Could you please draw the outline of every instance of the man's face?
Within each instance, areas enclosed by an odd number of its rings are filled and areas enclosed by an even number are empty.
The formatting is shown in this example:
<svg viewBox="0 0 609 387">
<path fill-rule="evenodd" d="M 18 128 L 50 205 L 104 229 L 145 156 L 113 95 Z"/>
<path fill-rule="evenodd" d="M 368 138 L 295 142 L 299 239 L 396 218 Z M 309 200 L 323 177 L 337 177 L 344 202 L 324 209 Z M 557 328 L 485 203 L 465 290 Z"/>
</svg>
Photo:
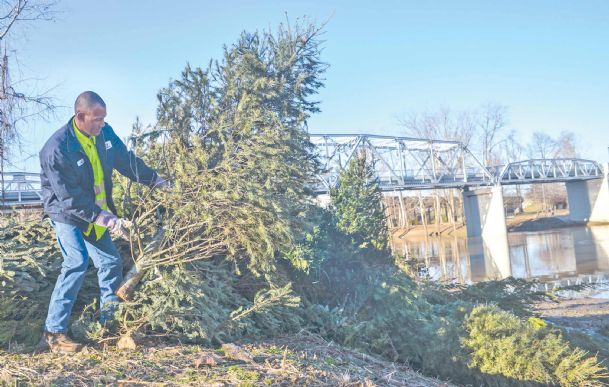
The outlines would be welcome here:
<svg viewBox="0 0 609 387">
<path fill-rule="evenodd" d="M 106 108 L 100 105 L 94 105 L 92 108 L 86 111 L 79 111 L 76 115 L 76 123 L 79 129 L 86 134 L 92 136 L 97 136 L 101 131 L 105 123 L 106 112 Z"/>
</svg>

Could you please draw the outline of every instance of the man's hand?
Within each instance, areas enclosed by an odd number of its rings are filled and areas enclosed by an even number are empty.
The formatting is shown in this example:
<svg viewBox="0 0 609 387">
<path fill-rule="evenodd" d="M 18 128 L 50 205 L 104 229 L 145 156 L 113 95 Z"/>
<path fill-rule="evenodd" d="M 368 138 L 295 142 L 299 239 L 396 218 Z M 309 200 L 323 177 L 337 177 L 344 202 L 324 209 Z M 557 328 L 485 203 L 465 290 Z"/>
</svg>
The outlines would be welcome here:
<svg viewBox="0 0 609 387">
<path fill-rule="evenodd" d="M 98 215 L 94 222 L 96 224 L 103 227 L 107 228 L 111 230 L 116 224 L 118 220 L 118 217 L 110 212 L 105 210 L 102 210 Z"/>
<path fill-rule="evenodd" d="M 110 212 L 108 211 L 102 210 L 97 217 L 94 222 L 96 224 L 108 228 L 113 235 L 120 237 L 124 239 L 129 239 L 129 231 L 132 226 L 132 222 L 128 220 L 119 218 Z"/>
</svg>

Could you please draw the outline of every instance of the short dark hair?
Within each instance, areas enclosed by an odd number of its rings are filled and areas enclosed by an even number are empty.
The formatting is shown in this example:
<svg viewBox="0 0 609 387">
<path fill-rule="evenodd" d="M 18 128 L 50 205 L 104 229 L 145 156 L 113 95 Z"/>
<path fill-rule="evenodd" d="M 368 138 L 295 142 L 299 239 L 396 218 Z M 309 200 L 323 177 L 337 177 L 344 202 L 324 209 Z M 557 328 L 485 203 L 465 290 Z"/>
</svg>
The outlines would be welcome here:
<svg viewBox="0 0 609 387">
<path fill-rule="evenodd" d="M 102 98 L 96 93 L 92 91 L 85 91 L 80 94 L 77 98 L 74 104 L 74 111 L 75 115 L 78 111 L 89 110 L 95 105 L 99 105 L 106 108 L 106 105 Z"/>
</svg>

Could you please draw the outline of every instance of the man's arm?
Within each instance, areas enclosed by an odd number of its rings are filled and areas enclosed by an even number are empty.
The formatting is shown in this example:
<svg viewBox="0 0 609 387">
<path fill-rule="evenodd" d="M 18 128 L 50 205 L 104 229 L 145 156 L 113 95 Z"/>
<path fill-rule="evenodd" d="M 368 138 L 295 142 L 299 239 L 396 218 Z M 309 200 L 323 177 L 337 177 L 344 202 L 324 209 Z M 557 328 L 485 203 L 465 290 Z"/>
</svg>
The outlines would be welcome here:
<svg viewBox="0 0 609 387">
<path fill-rule="evenodd" d="M 148 186 L 153 186 L 156 184 L 158 175 L 154 170 L 146 165 L 143 160 L 138 157 L 131 151 L 130 152 L 122 141 L 114 132 L 110 127 L 108 135 L 112 144 L 115 149 L 114 168 L 120 173 L 133 181 L 144 184 Z"/>
<path fill-rule="evenodd" d="M 57 197 L 62 210 L 67 214 L 72 215 L 91 223 L 96 219 L 101 210 L 95 203 L 93 198 L 85 193 L 78 183 L 77 178 L 77 173 L 67 161 L 66 157 L 58 150 L 54 150 L 45 154 L 41 154 L 41 167 L 52 188 L 53 192 Z"/>
</svg>

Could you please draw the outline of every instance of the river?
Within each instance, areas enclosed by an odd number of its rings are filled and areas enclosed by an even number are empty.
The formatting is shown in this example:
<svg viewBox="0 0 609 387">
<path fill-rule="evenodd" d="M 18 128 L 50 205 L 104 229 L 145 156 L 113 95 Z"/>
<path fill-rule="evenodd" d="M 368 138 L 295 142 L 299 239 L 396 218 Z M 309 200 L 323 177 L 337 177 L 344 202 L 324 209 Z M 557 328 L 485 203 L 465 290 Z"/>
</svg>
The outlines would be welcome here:
<svg viewBox="0 0 609 387">
<path fill-rule="evenodd" d="M 503 248 L 505 242 L 449 236 L 436 236 L 430 237 L 406 235 L 393 241 L 394 252 L 403 256 L 407 259 L 417 259 L 418 275 L 435 280 L 468 284 L 486 280 L 497 279 L 513 276 L 517 278 L 536 279 L 546 284 L 565 285 L 584 283 L 604 282 L 609 279 L 609 225 L 588 227 L 580 226 L 532 232 L 512 232 L 508 234 L 508 248 Z"/>
</svg>

